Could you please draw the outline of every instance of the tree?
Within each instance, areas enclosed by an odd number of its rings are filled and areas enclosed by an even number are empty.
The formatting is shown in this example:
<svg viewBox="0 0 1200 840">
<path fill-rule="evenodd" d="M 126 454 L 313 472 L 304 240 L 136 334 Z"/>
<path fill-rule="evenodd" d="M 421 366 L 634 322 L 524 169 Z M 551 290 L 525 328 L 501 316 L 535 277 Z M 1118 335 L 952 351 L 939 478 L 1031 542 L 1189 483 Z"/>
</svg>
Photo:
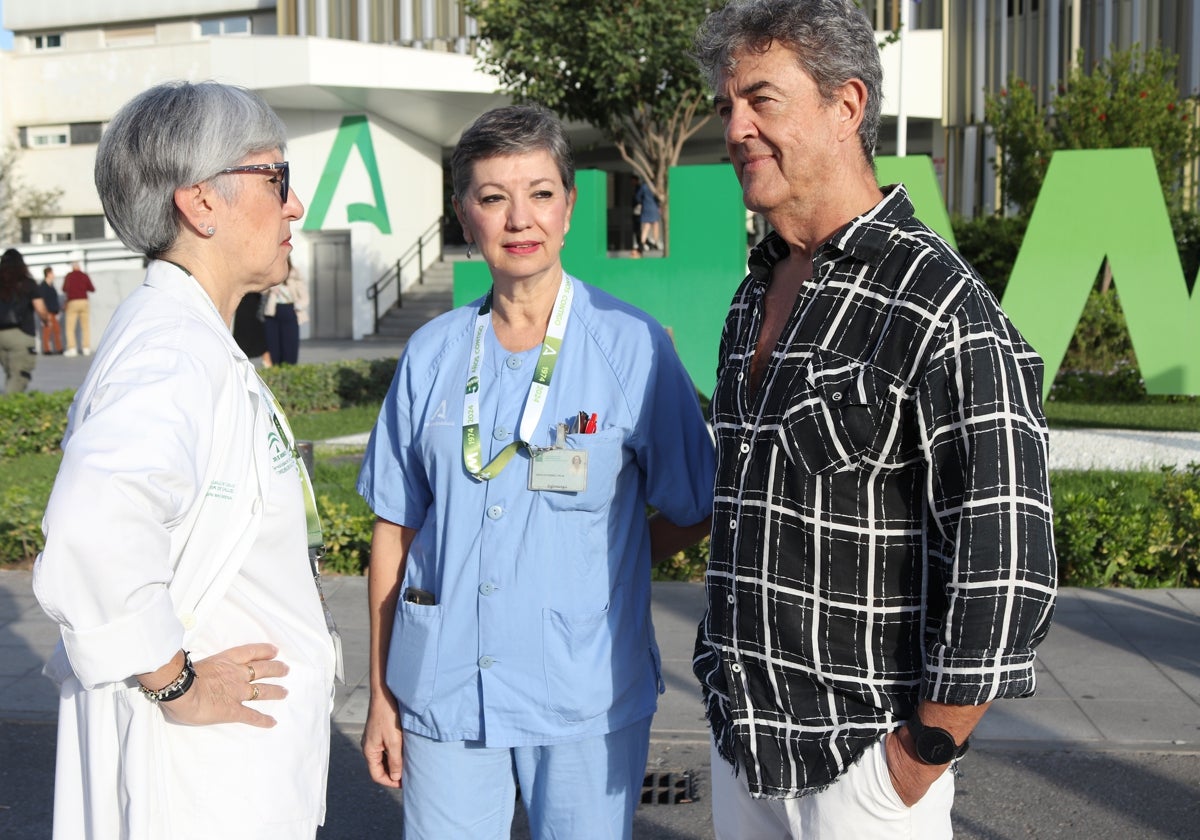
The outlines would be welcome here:
<svg viewBox="0 0 1200 840">
<path fill-rule="evenodd" d="M 1031 212 L 1053 151 L 1057 149 L 1151 148 L 1167 204 L 1174 212 L 1183 209 L 1187 198 L 1183 171 L 1200 156 L 1200 133 L 1193 116 L 1196 103 L 1192 98 L 1181 96 L 1173 77 L 1178 58 L 1157 48 L 1144 53 L 1137 45 L 1127 51 L 1117 51 L 1086 73 L 1078 62 L 1048 108 L 1039 107 L 1035 91 L 1019 78 L 1009 78 L 1008 87 L 986 98 L 986 120 L 992 126 L 1000 152 L 999 167 L 1003 201 L 1016 205 L 1023 215 Z"/>
<path fill-rule="evenodd" d="M 502 91 L 520 102 L 538 102 L 566 119 L 586 122 L 600 130 L 639 177 L 657 193 L 667 222 L 667 170 L 678 162 L 683 145 L 709 118 L 706 85 L 690 53 L 693 36 L 706 15 L 706 3 L 696 0 L 598 0 L 581 4 L 577 0 L 467 0 L 466 9 L 480 24 L 482 68 L 499 78 Z"/>
<path fill-rule="evenodd" d="M 60 188 L 45 190 L 36 189 L 27 185 L 18 170 L 20 152 L 15 143 L 8 141 L 0 152 L 0 243 L 14 243 L 20 241 L 22 219 L 36 220 L 55 215 L 58 209 L 58 204 L 63 192 Z"/>
</svg>

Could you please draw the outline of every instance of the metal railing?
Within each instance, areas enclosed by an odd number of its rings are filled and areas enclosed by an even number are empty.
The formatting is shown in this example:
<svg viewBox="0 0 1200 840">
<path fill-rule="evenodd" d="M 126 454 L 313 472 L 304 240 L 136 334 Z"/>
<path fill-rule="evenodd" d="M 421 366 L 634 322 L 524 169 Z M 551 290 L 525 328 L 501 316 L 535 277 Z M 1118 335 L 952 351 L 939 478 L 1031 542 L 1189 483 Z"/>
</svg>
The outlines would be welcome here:
<svg viewBox="0 0 1200 840">
<path fill-rule="evenodd" d="M 389 266 L 388 270 L 368 288 L 366 293 L 373 305 L 374 331 L 378 332 L 379 323 L 382 316 L 380 310 L 380 296 L 395 284 L 395 307 L 403 307 L 401 278 L 405 269 L 415 258 L 417 269 L 417 284 L 423 284 L 425 263 L 424 256 L 424 249 L 436 241 L 439 262 L 444 256 L 443 246 L 444 240 L 442 233 L 447 217 L 439 216 L 395 262 Z M 390 308 L 390 304 L 384 308 L 384 313 Z"/>
</svg>

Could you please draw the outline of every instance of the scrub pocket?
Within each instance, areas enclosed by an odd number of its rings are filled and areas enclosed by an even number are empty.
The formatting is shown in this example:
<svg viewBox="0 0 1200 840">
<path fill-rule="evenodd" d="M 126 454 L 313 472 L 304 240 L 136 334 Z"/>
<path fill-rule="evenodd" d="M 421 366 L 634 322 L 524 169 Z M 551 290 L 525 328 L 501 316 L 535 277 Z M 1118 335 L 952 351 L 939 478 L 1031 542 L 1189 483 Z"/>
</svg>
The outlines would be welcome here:
<svg viewBox="0 0 1200 840">
<path fill-rule="evenodd" d="M 401 706 L 413 715 L 421 715 L 431 702 L 435 690 L 443 610 L 442 605 L 421 605 L 401 600 L 398 604 L 393 624 L 387 669 L 387 684 Z"/>
<path fill-rule="evenodd" d="M 567 449 L 585 450 L 588 454 L 588 469 L 586 489 L 578 493 L 550 491 L 538 491 L 548 506 L 557 511 L 586 511 L 593 512 L 606 509 L 613 499 L 617 479 L 624 462 L 624 443 L 628 431 L 617 426 L 592 434 L 574 434 L 566 437 Z"/>
<path fill-rule="evenodd" d="M 586 721 L 606 712 L 612 706 L 618 674 L 614 673 L 609 607 L 598 612 L 569 615 L 547 608 L 543 613 L 544 648 L 543 652 L 548 706 L 565 721 L 575 723 Z"/>
</svg>

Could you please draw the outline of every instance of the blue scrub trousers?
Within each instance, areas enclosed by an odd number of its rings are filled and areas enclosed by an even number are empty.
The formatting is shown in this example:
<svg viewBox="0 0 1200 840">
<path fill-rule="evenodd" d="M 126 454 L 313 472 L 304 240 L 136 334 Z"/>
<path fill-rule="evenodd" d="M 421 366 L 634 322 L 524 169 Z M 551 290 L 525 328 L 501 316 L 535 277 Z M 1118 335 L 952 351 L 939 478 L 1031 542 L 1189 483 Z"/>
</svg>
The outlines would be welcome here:
<svg viewBox="0 0 1200 840">
<path fill-rule="evenodd" d="M 633 814 L 640 800 L 646 766 L 651 717 L 646 718 L 615 732 L 582 740 L 543 746 L 487 748 L 479 742 L 437 741 L 406 731 L 403 738 L 403 819 L 405 840 L 442 840 L 461 837 L 476 840 L 509 840 L 518 782 L 534 840 L 569 837 L 573 840 L 631 840 Z"/>
</svg>

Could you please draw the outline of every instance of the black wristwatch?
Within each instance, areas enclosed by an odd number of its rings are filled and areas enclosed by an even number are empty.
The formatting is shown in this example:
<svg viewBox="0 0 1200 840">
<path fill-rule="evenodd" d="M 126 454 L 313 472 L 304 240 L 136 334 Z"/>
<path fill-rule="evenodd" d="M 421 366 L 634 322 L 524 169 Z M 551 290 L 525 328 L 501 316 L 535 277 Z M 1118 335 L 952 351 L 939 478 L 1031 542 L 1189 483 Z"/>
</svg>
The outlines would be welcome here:
<svg viewBox="0 0 1200 840">
<path fill-rule="evenodd" d="M 913 737 L 917 756 L 922 763 L 933 765 L 947 764 L 962 757 L 969 750 L 969 738 L 960 745 L 956 744 L 953 736 L 945 729 L 924 725 L 915 711 L 906 723 Z"/>
</svg>

